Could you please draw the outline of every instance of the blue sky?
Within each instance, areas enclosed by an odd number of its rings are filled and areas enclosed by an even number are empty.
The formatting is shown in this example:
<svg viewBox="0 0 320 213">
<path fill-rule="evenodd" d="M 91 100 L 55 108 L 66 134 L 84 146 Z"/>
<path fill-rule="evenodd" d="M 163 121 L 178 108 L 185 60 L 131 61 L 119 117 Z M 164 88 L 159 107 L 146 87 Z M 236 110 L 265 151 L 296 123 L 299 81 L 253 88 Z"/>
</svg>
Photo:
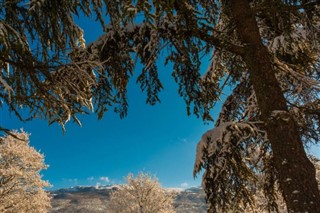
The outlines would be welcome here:
<svg viewBox="0 0 320 213">
<path fill-rule="evenodd" d="M 200 185 L 201 177 L 194 180 L 192 176 L 196 145 L 204 132 L 213 127 L 213 123 L 204 124 L 202 120 L 191 116 L 187 117 L 184 101 L 177 95 L 177 86 L 171 76 L 171 67 L 160 66 L 160 74 L 165 88 L 160 94 L 161 103 L 151 106 L 145 104 L 146 97 L 135 84 L 136 78 L 131 79 L 128 92 L 129 109 L 128 116 L 121 120 L 118 115 L 111 111 L 99 122 L 96 115 L 81 116 L 82 127 L 72 123 L 66 125 L 67 132 L 63 134 L 60 126 L 56 124 L 49 126 L 46 121 L 35 120 L 27 123 L 20 122 L 13 114 L 9 114 L 5 108 L 0 108 L 0 125 L 10 129 L 23 129 L 31 134 L 31 144 L 44 154 L 46 163 L 50 166 L 43 174 L 45 179 L 50 181 L 53 185 L 53 189 L 78 185 L 88 185 L 121 183 L 128 173 L 148 172 L 157 176 L 164 187 L 188 187 Z M 99 37 L 101 32 L 97 24 L 89 24 L 87 20 L 79 23 L 85 30 L 85 39 L 89 43 Z M 218 104 L 213 112 L 213 116 L 216 118 L 222 104 Z M 319 148 L 312 148 L 313 153 L 320 153 Z M 208 62 L 204 61 L 202 68 L 206 69 Z"/>
<path fill-rule="evenodd" d="M 14 114 L 9 115 L 5 109 L 1 109 L 0 125 L 13 129 L 23 129 L 31 134 L 30 140 L 32 145 L 45 154 L 46 163 L 50 165 L 47 171 L 43 172 L 44 178 L 49 180 L 55 188 L 66 187 L 74 185 L 90 185 L 112 183 L 120 183 L 129 172 L 136 173 L 140 171 L 149 172 L 157 176 L 162 184 L 167 187 L 194 186 L 200 185 L 201 177 L 195 180 L 192 176 L 196 145 L 202 134 L 213 126 L 213 123 L 205 124 L 194 116 L 187 117 L 184 101 L 177 95 L 177 87 L 170 75 L 170 68 L 164 69 L 164 91 L 160 94 L 161 102 L 155 106 L 145 105 L 145 96 L 135 84 L 135 77 L 131 81 L 128 94 L 129 104 L 128 116 L 121 120 L 117 114 L 111 112 L 106 114 L 102 120 L 98 121 L 96 115 L 82 116 L 81 119 L 83 126 L 81 127 L 74 123 L 68 123 L 66 127 L 67 131 L 63 134 L 60 126 L 56 124 L 49 126 L 46 121 L 35 120 L 25 123 L 18 121 Z"/>
<path fill-rule="evenodd" d="M 197 142 L 206 131 L 213 127 L 213 123 L 206 124 L 194 116 L 187 117 L 185 104 L 176 91 L 178 87 L 171 76 L 172 66 L 163 67 L 163 62 L 159 61 L 160 77 L 164 86 L 164 90 L 160 94 L 161 103 L 151 106 L 146 104 L 146 96 L 135 83 L 136 77 L 131 78 L 129 84 L 128 95 L 129 109 L 127 117 L 120 119 L 118 114 L 108 111 L 102 120 L 98 120 L 96 115 L 92 114 L 79 117 L 82 123 L 82 128 L 74 123 L 67 123 L 66 128 L 67 132 L 63 134 L 61 127 L 56 124 L 48 126 L 47 121 L 35 120 L 23 123 L 18 120 L 13 113 L 9 114 L 5 108 L 0 110 L 0 125 L 10 129 L 18 129 L 23 128 L 26 132 L 31 133 L 30 139 L 31 145 L 42 152 L 45 156 L 45 160 L 49 167 L 42 175 L 53 185 L 53 189 L 78 185 L 88 185 L 121 183 L 128 173 L 148 172 L 158 177 L 164 187 L 184 187 L 199 186 L 201 182 L 201 176 L 194 180 L 192 174 Z M 98 38 L 102 34 L 98 23 L 94 24 L 86 19 L 78 23 L 85 31 L 85 37 L 87 44 Z M 137 72 L 141 71 L 141 66 L 137 65 Z M 204 61 L 204 70 L 209 61 Z M 217 105 L 217 114 L 221 106 Z"/>
</svg>

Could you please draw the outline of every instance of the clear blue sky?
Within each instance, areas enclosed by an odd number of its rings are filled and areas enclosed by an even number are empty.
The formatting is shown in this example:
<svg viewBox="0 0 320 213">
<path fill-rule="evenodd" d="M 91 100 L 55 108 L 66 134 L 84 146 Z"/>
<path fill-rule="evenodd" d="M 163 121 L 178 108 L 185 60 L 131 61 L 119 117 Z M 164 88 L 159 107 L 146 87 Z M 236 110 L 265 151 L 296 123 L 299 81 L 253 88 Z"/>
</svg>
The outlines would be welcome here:
<svg viewBox="0 0 320 213">
<path fill-rule="evenodd" d="M 177 95 L 177 86 L 171 76 L 171 67 L 160 66 L 160 75 L 164 84 L 164 90 L 160 95 L 161 102 L 155 106 L 150 106 L 145 104 L 146 97 L 135 84 L 136 78 L 131 79 L 128 95 L 129 107 L 128 116 L 121 120 L 118 115 L 111 112 L 106 114 L 99 122 L 94 114 L 80 117 L 83 125 L 82 127 L 72 123 L 66 125 L 67 132 L 63 134 L 60 126 L 56 125 L 48 126 L 46 121 L 35 120 L 31 122 L 21 123 L 13 114 L 9 115 L 7 109 L 0 109 L 0 125 L 12 129 L 23 129 L 31 134 L 31 145 L 45 154 L 45 161 L 50 166 L 43 174 L 45 179 L 50 181 L 54 188 L 68 187 L 76 185 L 88 185 L 121 183 L 126 175 L 131 172 L 136 173 L 140 171 L 149 172 L 156 175 L 165 187 L 181 187 L 200 186 L 201 176 L 194 180 L 192 176 L 196 145 L 204 132 L 213 127 L 213 123 L 206 125 L 194 116 L 187 117 L 184 101 Z M 96 39 L 101 34 L 98 25 L 82 21 L 80 23 L 85 30 L 85 38 L 88 43 Z M 218 104 L 213 112 L 215 118 L 222 105 Z M 206 69 L 207 64 L 205 60 L 202 69 Z M 319 149 L 312 150 L 319 153 Z"/>
<path fill-rule="evenodd" d="M 64 135 L 59 125 L 48 126 L 46 121 L 35 120 L 31 122 L 23 123 L 19 122 L 12 113 L 10 116 L 6 110 L 1 109 L 0 125 L 13 129 L 23 129 L 31 134 L 30 140 L 32 145 L 45 154 L 46 163 L 51 166 L 44 173 L 44 178 L 48 180 L 57 188 L 75 185 L 91 185 L 99 182 L 103 184 L 99 177 L 108 177 L 111 183 L 120 183 L 129 172 L 145 171 L 156 175 L 164 186 L 171 187 L 189 184 L 188 186 L 200 185 L 201 177 L 194 181 L 192 176 L 192 172 L 195 156 L 196 143 L 205 131 L 211 128 L 213 124 L 207 125 L 193 116 L 187 118 L 184 101 L 178 97 L 174 82 L 167 80 L 165 86 L 165 90 L 161 94 L 161 103 L 154 106 L 145 105 L 145 95 L 141 93 L 137 87 L 130 87 L 128 96 L 130 105 L 127 117 L 121 120 L 117 114 L 109 113 L 99 122 L 94 114 L 81 117 L 82 128 L 70 122 L 66 127 L 67 131 Z"/>
<path fill-rule="evenodd" d="M 187 117 L 185 102 L 177 95 L 177 86 L 171 75 L 172 67 L 163 67 L 160 61 L 160 76 L 165 89 L 160 93 L 161 102 L 155 106 L 145 105 L 146 96 L 135 83 L 137 78 L 132 78 L 129 84 L 128 97 L 129 107 L 128 116 L 121 120 L 118 115 L 110 111 L 102 120 L 98 121 L 97 116 L 93 114 L 86 116 L 81 116 L 82 128 L 74 123 L 68 123 L 66 127 L 67 131 L 63 134 L 60 126 L 56 124 L 48 126 L 47 121 L 36 120 L 25 123 L 20 122 L 13 113 L 9 115 L 7 109 L 0 109 L 0 125 L 10 129 L 18 129 L 23 128 L 26 132 L 31 133 L 30 141 L 32 146 L 41 151 L 45 156 L 45 160 L 49 167 L 42 175 L 53 185 L 53 189 L 78 185 L 89 185 L 121 183 L 128 173 L 148 172 L 157 176 L 162 184 L 167 187 L 181 187 L 199 186 L 201 182 L 201 176 L 194 180 L 192 174 L 195 157 L 196 144 L 203 134 L 209 129 L 213 127 L 213 123 L 205 124 L 194 116 Z M 85 31 L 85 38 L 88 44 L 101 36 L 100 24 L 81 19 L 80 25 Z M 207 60 L 202 68 L 206 70 Z M 137 73 L 142 68 L 138 64 Z M 217 111 L 221 108 L 217 105 Z"/>
<path fill-rule="evenodd" d="M 45 154 L 46 163 L 51 166 L 44 173 L 44 178 L 49 180 L 55 188 L 66 187 L 74 185 L 85 185 L 106 184 L 107 181 L 99 180 L 103 177 L 108 177 L 110 183 L 120 183 L 129 172 L 136 173 L 140 171 L 149 172 L 156 175 L 164 186 L 169 187 L 192 186 L 200 185 L 201 177 L 194 181 L 192 173 L 195 156 L 196 143 L 204 132 L 213 127 L 212 123 L 206 125 L 194 116 L 187 117 L 184 101 L 177 95 L 177 86 L 171 77 L 170 72 L 171 68 L 162 69 L 164 78 L 164 91 L 160 94 L 161 102 L 155 106 L 145 105 L 145 96 L 135 84 L 135 77 L 131 81 L 128 94 L 129 104 L 128 116 L 121 120 L 118 115 L 110 111 L 102 120 L 98 121 L 96 115 L 82 116 L 81 119 L 83 126 L 81 127 L 74 123 L 68 123 L 66 127 L 67 131 L 63 134 L 60 126 L 56 124 L 49 126 L 46 121 L 35 120 L 31 122 L 23 123 L 17 120 L 13 113 L 9 115 L 5 109 L 1 109 L 0 125 L 13 129 L 23 129 L 31 134 L 30 140 L 32 145 Z"/>
</svg>

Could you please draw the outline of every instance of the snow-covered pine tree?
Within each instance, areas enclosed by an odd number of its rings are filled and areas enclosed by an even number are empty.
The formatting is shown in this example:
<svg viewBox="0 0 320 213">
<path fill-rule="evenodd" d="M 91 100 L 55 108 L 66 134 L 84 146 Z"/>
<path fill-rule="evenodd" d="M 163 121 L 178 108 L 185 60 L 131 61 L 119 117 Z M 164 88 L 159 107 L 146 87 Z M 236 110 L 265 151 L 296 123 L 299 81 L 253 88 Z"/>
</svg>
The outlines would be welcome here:
<svg viewBox="0 0 320 213">
<path fill-rule="evenodd" d="M 315 179 L 315 169 L 306 156 L 303 145 L 319 141 L 319 10 L 319 5 L 315 2 L 281 1 L 222 1 L 225 17 L 223 26 L 232 26 L 232 36 L 247 49 L 240 59 L 245 63 L 246 72 L 242 72 L 239 83 L 235 87 L 232 95 L 228 97 L 224 105 L 215 129 L 205 134 L 198 146 L 198 155 L 195 167 L 195 173 L 199 172 L 201 168 L 205 168 L 204 183 L 210 203 L 214 203 L 210 211 L 215 212 L 220 203 L 224 203 L 222 209 L 233 207 L 235 201 L 244 205 L 252 203 L 252 189 L 260 185 L 269 201 L 266 206 L 270 211 L 276 209 L 275 194 L 271 191 L 279 186 L 287 206 L 289 212 L 318 212 L 320 202 L 318 185 Z"/>
<path fill-rule="evenodd" d="M 0 76 L 1 98 L 20 118 L 19 107 L 29 108 L 31 118 L 40 117 L 63 124 L 72 118 L 77 121 L 76 114 L 94 109 L 100 119 L 107 110 L 114 108 L 123 117 L 127 110 L 126 93 L 128 81 L 135 70 L 136 56 L 144 66 L 136 81 L 147 94 L 147 103 L 154 104 L 159 101 L 158 93 L 162 88 L 156 63 L 161 52 L 166 57 L 165 63 L 172 63 L 174 68 L 172 74 L 179 86 L 178 92 L 186 102 L 188 114 L 192 113 L 210 121 L 210 111 L 218 100 L 224 88 L 229 86 L 234 90 L 225 102 L 214 130 L 205 134 L 198 146 L 198 154 L 194 175 L 202 168 L 206 170 L 203 179 L 209 205 L 209 212 L 214 212 L 217 208 L 230 209 L 232 200 L 245 206 L 253 202 L 254 185 L 260 184 L 269 201 L 265 206 L 271 210 L 276 209 L 275 198 L 275 188 L 279 187 L 290 212 L 317 212 L 320 207 L 320 197 L 314 167 L 307 157 L 303 146 L 319 141 L 319 9 L 319 2 L 312 0 L 218 0 L 194 1 L 188 0 L 174 1 L 122 0 L 118 1 L 100 0 L 58 1 L 33 0 L 29 1 L 2 1 L 1 6 L 0 38 L 3 42 L 0 48 L 0 55 L 2 72 Z M 72 18 L 79 14 L 87 16 L 94 15 L 100 22 L 105 33 L 94 42 L 85 46 L 82 31 Z M 199 72 L 202 57 L 212 54 L 211 63 L 205 75 Z"/>
</svg>

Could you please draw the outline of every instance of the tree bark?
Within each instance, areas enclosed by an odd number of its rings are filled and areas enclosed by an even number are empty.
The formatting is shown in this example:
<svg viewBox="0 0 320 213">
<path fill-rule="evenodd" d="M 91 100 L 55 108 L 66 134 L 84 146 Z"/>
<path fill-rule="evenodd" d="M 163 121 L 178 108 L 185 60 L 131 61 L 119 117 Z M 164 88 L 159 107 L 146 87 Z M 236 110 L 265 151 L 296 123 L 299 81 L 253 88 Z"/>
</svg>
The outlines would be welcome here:
<svg viewBox="0 0 320 213">
<path fill-rule="evenodd" d="M 266 125 L 266 129 L 271 145 L 274 158 L 273 158 L 281 191 L 287 206 L 289 212 L 299 212 L 320 213 L 320 195 L 317 182 L 315 176 L 315 169 L 313 165 L 309 160 L 304 149 L 303 143 L 297 130 L 297 126 L 292 118 L 289 114 L 287 104 L 283 93 L 275 76 L 275 72 L 272 65 L 272 60 L 269 52 L 262 42 L 255 16 L 250 7 L 248 0 L 230 0 L 228 1 L 222 1 L 226 4 L 224 8 L 229 10 L 236 24 L 236 30 L 240 40 L 244 44 L 248 47 L 243 57 L 249 71 L 251 80 L 255 91 L 262 118 Z M 276 112 L 282 112 L 282 116 L 273 116 Z"/>
</svg>

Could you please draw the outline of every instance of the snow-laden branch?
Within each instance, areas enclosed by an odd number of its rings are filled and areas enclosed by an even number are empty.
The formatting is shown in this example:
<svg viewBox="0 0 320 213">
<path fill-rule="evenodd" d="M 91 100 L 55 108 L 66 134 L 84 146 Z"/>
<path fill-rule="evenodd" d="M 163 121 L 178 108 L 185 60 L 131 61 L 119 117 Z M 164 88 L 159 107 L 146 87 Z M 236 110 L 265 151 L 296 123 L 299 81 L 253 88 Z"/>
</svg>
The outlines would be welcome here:
<svg viewBox="0 0 320 213">
<path fill-rule="evenodd" d="M 0 82 L 3 86 L 4 87 L 4 91 L 8 93 L 8 94 L 9 99 L 8 97 L 9 102 L 11 100 L 11 96 L 14 92 L 14 91 L 10 85 L 3 79 L 1 75 L 0 76 Z"/>
<path fill-rule="evenodd" d="M 209 158 L 213 158 L 214 162 L 213 168 L 214 166 L 222 172 L 222 171 L 226 169 L 227 164 L 227 160 L 226 158 L 228 154 L 232 154 L 232 147 L 237 146 L 241 143 L 251 138 L 255 138 L 263 136 L 266 137 L 266 133 L 257 127 L 257 124 L 261 124 L 261 122 L 249 122 L 245 123 L 235 122 L 224 122 L 226 123 L 221 123 L 213 129 L 205 133 L 200 140 L 197 145 L 197 149 L 196 158 L 194 169 L 194 177 L 202 169 L 206 162 Z"/>
<path fill-rule="evenodd" d="M 237 45 L 232 43 L 227 39 L 222 38 L 219 34 L 200 27 L 195 29 L 184 26 L 180 26 L 175 21 L 170 20 L 166 17 L 164 17 L 158 23 L 155 27 L 147 23 L 142 23 L 138 24 L 130 23 L 120 29 L 116 31 L 112 26 L 106 27 L 107 33 L 103 35 L 98 39 L 87 46 L 86 50 L 91 53 L 96 54 L 103 49 L 107 45 L 108 41 L 116 40 L 117 35 L 123 36 L 127 39 L 134 41 L 136 41 L 138 37 L 142 35 L 149 39 L 153 34 L 151 33 L 156 33 L 159 38 L 166 40 L 172 41 L 177 39 L 179 35 L 179 39 L 196 38 L 201 40 L 217 48 L 226 50 L 231 52 L 237 55 L 242 55 L 245 50 L 244 46 Z M 135 49 L 134 44 L 132 51 L 135 52 L 136 48 Z M 143 48 L 148 49 L 149 47 L 148 45 Z"/>
<path fill-rule="evenodd" d="M 304 74 L 294 70 L 295 69 L 288 64 L 287 64 L 279 60 L 278 58 L 274 57 L 274 67 L 282 72 L 278 73 L 277 72 L 278 78 L 280 78 L 284 75 L 287 75 L 292 78 L 296 81 L 301 83 L 303 87 L 308 88 L 313 88 L 319 90 L 320 90 L 320 82 L 317 80 L 311 78 Z"/>
<path fill-rule="evenodd" d="M 225 122 L 220 124 L 213 129 L 206 132 L 198 143 L 197 148 L 196 160 L 194 167 L 194 177 L 203 169 L 205 169 L 202 182 L 207 194 L 211 195 L 206 199 L 210 200 L 209 204 L 213 208 L 219 207 L 221 211 L 226 212 L 223 210 L 237 208 L 243 212 L 247 204 L 254 205 L 255 199 L 252 190 L 257 189 L 257 183 L 267 186 L 272 176 L 272 170 L 267 166 L 270 159 L 270 149 L 266 133 L 259 128 L 262 122 Z M 244 205 L 234 205 L 236 204 L 242 203 Z M 271 194 L 273 189 L 274 188 L 270 188 Z M 233 197 L 230 201 L 229 196 Z"/>
</svg>

